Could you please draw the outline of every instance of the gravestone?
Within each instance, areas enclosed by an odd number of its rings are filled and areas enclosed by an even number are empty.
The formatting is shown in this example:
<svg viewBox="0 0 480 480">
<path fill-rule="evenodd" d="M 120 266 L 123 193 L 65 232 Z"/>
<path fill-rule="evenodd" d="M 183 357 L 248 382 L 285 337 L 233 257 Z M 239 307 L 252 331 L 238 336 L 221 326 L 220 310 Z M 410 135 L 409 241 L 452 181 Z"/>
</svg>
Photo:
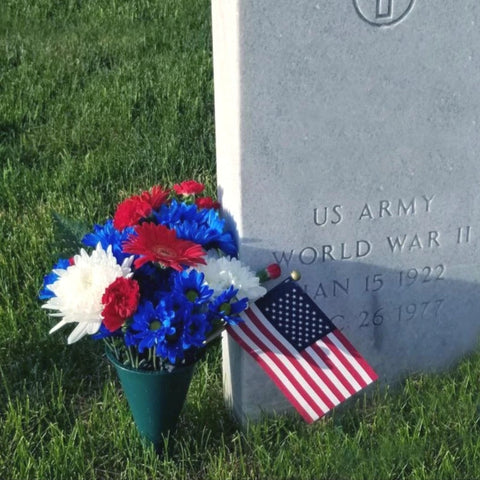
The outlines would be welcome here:
<svg viewBox="0 0 480 480">
<path fill-rule="evenodd" d="M 277 260 L 286 275 L 294 268 L 303 273 L 300 283 L 375 369 L 383 383 L 395 381 L 412 372 L 443 371 L 477 346 L 480 323 L 479 195 L 480 183 L 480 3 L 476 0 L 454 1 L 386 0 L 212 0 L 218 185 L 221 202 L 239 236 L 240 258 L 255 268 Z M 224 341 L 225 392 L 238 418 L 256 418 L 260 412 L 282 412 L 289 409 L 286 401 L 260 368 L 229 338 Z"/>
</svg>

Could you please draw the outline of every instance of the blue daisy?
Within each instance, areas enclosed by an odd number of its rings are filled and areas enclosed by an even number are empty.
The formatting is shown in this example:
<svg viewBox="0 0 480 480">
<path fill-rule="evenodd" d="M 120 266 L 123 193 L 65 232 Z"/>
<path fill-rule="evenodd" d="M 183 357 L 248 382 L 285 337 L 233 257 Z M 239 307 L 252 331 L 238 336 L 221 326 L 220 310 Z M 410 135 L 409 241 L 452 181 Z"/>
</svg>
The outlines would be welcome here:
<svg viewBox="0 0 480 480">
<path fill-rule="evenodd" d="M 183 336 L 183 347 L 185 350 L 193 347 L 202 347 L 210 330 L 211 330 L 212 326 L 208 318 L 207 314 L 202 313 L 198 314 L 193 314 L 188 316 L 185 320 Z"/>
<path fill-rule="evenodd" d="M 112 253 L 120 264 L 122 263 L 124 259 L 131 255 L 123 252 L 122 245 L 134 231 L 134 227 L 127 227 L 121 232 L 114 228 L 112 219 L 109 219 L 104 225 L 94 224 L 94 232 L 88 234 L 83 237 L 82 243 L 86 246 L 95 248 L 99 242 L 105 250 L 106 250 L 110 244 L 112 247 Z"/>
<path fill-rule="evenodd" d="M 174 228 L 178 225 L 186 221 L 201 224 L 203 215 L 194 204 L 190 205 L 183 202 L 178 202 L 173 199 L 170 205 L 162 205 L 158 211 L 154 211 L 153 214 L 154 218 L 157 222 L 170 228 Z"/>
<path fill-rule="evenodd" d="M 204 274 L 193 269 L 189 271 L 185 270 L 181 272 L 175 272 L 173 276 L 173 288 L 172 292 L 174 296 L 178 296 L 195 305 L 200 305 L 206 303 L 214 293 L 204 281 Z"/>
<path fill-rule="evenodd" d="M 175 364 L 179 360 L 183 360 L 185 353 L 184 340 L 185 318 L 188 318 L 184 311 L 178 311 L 170 324 L 170 330 L 159 343 L 156 351 L 158 356 L 167 358 L 171 364 Z"/>
<path fill-rule="evenodd" d="M 39 293 L 39 300 L 47 300 L 51 298 L 55 297 L 55 295 L 48 287 L 54 283 L 60 277 L 53 271 L 56 270 L 63 269 L 63 270 L 67 269 L 70 265 L 70 261 L 67 259 L 59 259 L 57 263 L 54 266 L 51 272 L 44 277 L 43 284 L 42 288 Z"/>
<path fill-rule="evenodd" d="M 218 211 L 210 209 L 206 210 L 202 210 L 203 216 L 204 216 L 202 224 L 207 227 L 208 237 L 203 245 L 206 249 L 213 248 L 219 248 L 227 255 L 236 257 L 238 252 L 235 240 L 231 232 L 225 231 L 225 220 L 220 217 Z"/>
<path fill-rule="evenodd" d="M 238 253 L 235 240 L 230 232 L 223 232 L 223 227 L 220 229 L 207 225 L 200 225 L 193 222 L 185 222 L 176 227 L 177 237 L 186 240 L 190 240 L 203 246 L 207 250 L 214 248 L 219 248 L 227 255 L 235 257 Z"/>
<path fill-rule="evenodd" d="M 235 297 L 238 292 L 232 285 L 231 287 L 220 294 L 209 306 L 209 312 L 213 319 L 221 319 L 230 325 L 237 325 L 241 319 L 238 315 L 248 307 L 248 299 L 244 298 L 236 301 Z"/>
<path fill-rule="evenodd" d="M 165 302 L 160 301 L 155 308 L 151 302 L 147 301 L 140 304 L 135 314 L 134 314 L 132 323 L 129 328 L 130 334 L 125 338 L 127 346 L 136 345 L 140 354 L 148 348 L 157 347 L 157 355 L 159 355 L 159 347 L 164 341 L 167 336 L 175 335 L 176 330 L 173 324 L 175 313 L 167 308 Z"/>
<path fill-rule="evenodd" d="M 150 301 L 157 305 L 159 301 L 169 289 L 169 278 L 170 274 L 169 270 L 160 268 L 152 263 L 145 263 L 140 269 L 135 270 L 133 278 L 139 283 L 141 295 L 142 299 Z"/>
<path fill-rule="evenodd" d="M 188 205 L 182 202 L 180 203 L 174 200 L 169 206 L 163 205 L 158 212 L 153 213 L 156 221 L 168 227 L 176 230 L 177 237 L 181 239 L 192 241 L 203 246 L 207 250 L 211 248 L 219 248 L 227 255 L 237 257 L 238 251 L 234 237 L 230 232 L 225 232 L 225 221 L 221 219 L 218 212 L 212 209 L 198 209 L 196 205 Z"/>
</svg>

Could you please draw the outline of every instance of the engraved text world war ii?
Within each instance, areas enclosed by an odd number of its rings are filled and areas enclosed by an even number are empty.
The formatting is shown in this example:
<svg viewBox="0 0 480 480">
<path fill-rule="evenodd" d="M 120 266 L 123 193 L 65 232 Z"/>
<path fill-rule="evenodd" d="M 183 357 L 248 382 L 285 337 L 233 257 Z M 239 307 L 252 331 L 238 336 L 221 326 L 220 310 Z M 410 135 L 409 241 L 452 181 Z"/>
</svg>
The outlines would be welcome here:
<svg viewBox="0 0 480 480">
<path fill-rule="evenodd" d="M 213 25 L 218 182 L 223 204 L 239 234 L 241 256 L 250 264 L 260 267 L 267 255 L 287 272 L 297 268 L 302 274 L 301 285 L 373 366 L 383 382 L 402 378 L 406 373 L 443 370 L 477 346 L 480 329 L 480 243 L 479 161 L 480 81 L 480 4 L 473 0 L 435 3 L 410 0 L 343 0 L 336 2 L 301 0 L 213 0 Z M 262 411 L 285 411 L 288 405 L 256 365 L 230 340 L 225 357 L 226 390 L 238 417 L 255 417 Z"/>
</svg>

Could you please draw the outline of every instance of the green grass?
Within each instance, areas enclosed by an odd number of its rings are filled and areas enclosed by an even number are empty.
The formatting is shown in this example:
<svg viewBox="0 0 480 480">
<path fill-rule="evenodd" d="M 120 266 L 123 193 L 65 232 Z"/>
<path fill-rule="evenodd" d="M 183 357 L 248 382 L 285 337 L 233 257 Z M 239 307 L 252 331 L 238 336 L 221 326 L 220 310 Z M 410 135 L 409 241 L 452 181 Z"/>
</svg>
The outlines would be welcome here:
<svg viewBox="0 0 480 480">
<path fill-rule="evenodd" d="M 101 346 L 86 340 L 67 348 L 64 334 L 47 335 L 52 324 L 36 299 L 43 277 L 56 259 L 51 211 L 90 223 L 102 222 L 122 198 L 157 183 L 167 185 L 189 177 L 205 182 L 211 195 L 215 189 L 212 63 L 209 1 L 203 0 L 3 0 L 0 21 L 0 292 L 0 479 L 130 479 L 175 478 L 250 479 L 258 478 L 331 479 L 480 479 L 480 394 L 479 381 L 480 354 L 474 355 L 443 376 L 414 376 L 392 391 L 373 391 L 338 409 L 326 419 L 308 427 L 296 418 L 269 418 L 242 433 L 224 407 L 221 390 L 220 350 L 216 346 L 199 366 L 169 454 L 160 458 L 140 441 L 113 371 L 102 356 Z"/>
</svg>

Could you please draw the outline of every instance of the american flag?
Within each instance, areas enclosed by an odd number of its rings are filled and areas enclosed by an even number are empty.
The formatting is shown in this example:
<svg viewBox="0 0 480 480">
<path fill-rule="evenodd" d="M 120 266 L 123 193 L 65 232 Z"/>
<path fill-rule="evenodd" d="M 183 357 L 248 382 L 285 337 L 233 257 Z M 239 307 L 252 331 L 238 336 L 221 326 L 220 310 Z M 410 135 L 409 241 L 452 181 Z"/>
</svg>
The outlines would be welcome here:
<svg viewBox="0 0 480 480">
<path fill-rule="evenodd" d="M 228 332 L 258 363 L 307 422 L 311 423 L 324 415 L 333 408 L 377 379 L 377 375 L 365 360 L 294 280 L 289 278 L 277 286 L 242 313 L 243 320 L 237 325 L 229 327 Z"/>
</svg>

